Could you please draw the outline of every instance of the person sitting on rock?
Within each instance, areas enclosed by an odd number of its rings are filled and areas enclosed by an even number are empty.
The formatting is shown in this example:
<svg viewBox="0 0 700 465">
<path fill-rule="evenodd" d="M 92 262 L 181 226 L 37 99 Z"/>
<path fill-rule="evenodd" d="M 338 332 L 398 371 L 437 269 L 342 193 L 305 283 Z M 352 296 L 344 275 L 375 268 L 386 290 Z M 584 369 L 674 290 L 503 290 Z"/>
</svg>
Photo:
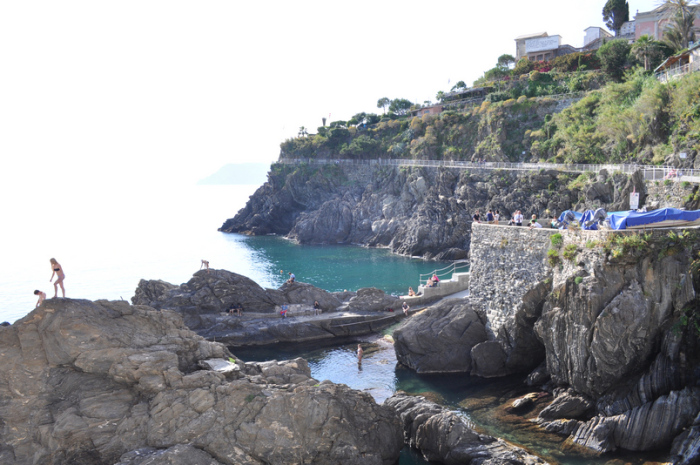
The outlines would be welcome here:
<svg viewBox="0 0 700 465">
<path fill-rule="evenodd" d="M 541 228 L 543 227 L 539 224 L 533 214 L 533 217 L 529 225 L 529 229 L 531 229 L 535 228 L 536 229 Z"/>
<path fill-rule="evenodd" d="M 320 315 L 322 311 L 319 303 L 316 299 L 313 306 L 314 310 L 314 315 Z"/>
<path fill-rule="evenodd" d="M 286 319 L 288 310 L 288 305 L 283 305 L 280 312 L 281 316 Z"/>
<path fill-rule="evenodd" d="M 289 272 L 289 278 L 287 282 L 287 283 L 291 284 L 295 282 L 295 275 L 291 272 Z"/>
<path fill-rule="evenodd" d="M 472 217 L 473 221 L 473 222 L 480 223 L 480 217 L 479 212 L 480 211 L 476 210 Z"/>
<path fill-rule="evenodd" d="M 402 307 L 403 312 L 405 316 L 408 316 L 408 311 L 410 308 L 406 302 L 404 300 Z"/>
<path fill-rule="evenodd" d="M 409 287 L 408 290 L 408 296 L 411 297 L 415 297 L 416 295 L 413 289 L 411 288 L 413 287 Z"/>
<path fill-rule="evenodd" d="M 437 287 L 439 283 L 439 279 L 437 275 L 435 273 L 432 278 L 433 283 L 433 287 Z"/>
</svg>

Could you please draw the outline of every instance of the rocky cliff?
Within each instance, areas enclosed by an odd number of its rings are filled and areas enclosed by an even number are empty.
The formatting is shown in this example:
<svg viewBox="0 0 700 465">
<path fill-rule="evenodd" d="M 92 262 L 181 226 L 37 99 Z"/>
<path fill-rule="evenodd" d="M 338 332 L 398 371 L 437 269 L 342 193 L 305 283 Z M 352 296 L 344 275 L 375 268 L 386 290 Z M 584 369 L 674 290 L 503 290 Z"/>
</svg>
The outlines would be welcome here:
<svg viewBox="0 0 700 465">
<path fill-rule="evenodd" d="M 533 371 L 529 378 L 530 385 L 543 387 L 556 395 L 553 403 L 539 415 L 539 423 L 548 430 L 569 436 L 569 441 L 603 453 L 617 449 L 648 450 L 670 447 L 675 438 L 678 457 L 697 457 L 697 442 L 695 426 L 700 409 L 700 388 L 695 386 L 699 378 L 700 313 L 696 293 L 698 287 L 697 232 L 664 230 L 651 233 L 563 232 L 475 224 L 473 230 L 471 281 L 472 296 L 460 302 L 445 302 L 415 317 L 395 333 L 397 356 L 402 363 L 421 372 L 463 371 L 482 376 L 500 376 L 508 373 Z"/>
<path fill-rule="evenodd" d="M 209 342 L 188 330 L 177 313 L 121 302 L 50 299 L 14 325 L 0 328 L 0 455 L 0 464 L 108 465 L 167 464 L 180 463 L 213 465 L 224 464 L 394 464 L 403 445 L 400 420 L 392 409 L 377 405 L 369 394 L 358 392 L 341 385 L 313 380 L 303 358 L 287 362 L 247 363 L 237 360 L 222 344 Z"/>
<path fill-rule="evenodd" d="M 414 168 L 366 164 L 296 165 L 277 164 L 273 166 L 266 183 L 252 196 L 244 208 L 221 226 L 220 231 L 257 235 L 272 234 L 285 235 L 301 243 L 349 243 L 390 248 L 395 253 L 441 259 L 459 259 L 467 256 L 471 238 L 471 217 L 475 210 L 500 210 L 502 219 L 507 219 L 518 209 L 528 217 L 532 214 L 542 217 L 546 211 L 557 212 L 572 208 L 604 208 L 614 210 L 627 209 L 629 194 L 635 188 L 644 201 L 645 186 L 641 176 L 612 175 L 604 171 L 597 176 L 590 177 L 552 171 L 528 173 L 500 170 L 479 170 L 465 171 L 443 168 Z"/>
</svg>

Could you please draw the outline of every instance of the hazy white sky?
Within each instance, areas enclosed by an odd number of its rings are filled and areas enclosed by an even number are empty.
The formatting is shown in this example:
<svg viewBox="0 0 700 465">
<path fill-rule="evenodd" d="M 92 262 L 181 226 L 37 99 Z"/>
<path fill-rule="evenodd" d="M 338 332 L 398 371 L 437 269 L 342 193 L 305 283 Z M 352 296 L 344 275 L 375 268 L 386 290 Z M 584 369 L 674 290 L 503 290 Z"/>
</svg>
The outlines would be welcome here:
<svg viewBox="0 0 700 465">
<path fill-rule="evenodd" d="M 460 79 L 471 84 L 504 53 L 515 54 L 514 37 L 540 31 L 562 35 L 564 43 L 581 47 L 586 26 L 602 26 L 601 11 L 605 1 L 543 0 L 486 2 L 466 1 L 275 1 L 261 2 L 229 0 L 187 1 L 170 0 L 72 1 L 0 1 L 0 151 L 2 158 L 0 189 L 4 201 L 30 189 L 38 195 L 55 195 L 57 188 L 124 188 L 139 184 L 194 183 L 227 163 L 276 160 L 281 140 L 295 135 L 302 124 L 315 132 L 323 116 L 344 120 L 360 111 L 381 113 L 375 103 L 380 97 L 434 100 L 438 90 L 447 90 Z M 652 10 L 658 0 L 630 0 L 630 12 Z"/>
</svg>

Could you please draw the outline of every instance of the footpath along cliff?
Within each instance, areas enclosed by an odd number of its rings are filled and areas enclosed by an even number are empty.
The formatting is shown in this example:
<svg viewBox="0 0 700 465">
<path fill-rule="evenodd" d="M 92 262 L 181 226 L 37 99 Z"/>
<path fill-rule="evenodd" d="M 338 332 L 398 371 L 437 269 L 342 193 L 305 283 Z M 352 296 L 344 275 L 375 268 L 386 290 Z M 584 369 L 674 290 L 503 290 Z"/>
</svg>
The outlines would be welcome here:
<svg viewBox="0 0 700 465">
<path fill-rule="evenodd" d="M 555 398 L 535 419 L 544 430 L 569 436 L 568 441 L 600 453 L 623 449 L 635 451 L 669 449 L 676 463 L 697 463 L 700 440 L 700 388 L 696 385 L 700 376 L 700 304 L 696 292 L 700 288 L 698 231 L 665 230 L 617 233 L 544 230 L 477 224 L 472 229 L 471 296 L 467 299 L 443 302 L 412 318 L 394 334 L 399 362 L 422 373 L 464 372 L 479 376 L 494 377 L 517 373 L 529 373 L 528 382 L 536 393 L 546 391 Z"/>
</svg>

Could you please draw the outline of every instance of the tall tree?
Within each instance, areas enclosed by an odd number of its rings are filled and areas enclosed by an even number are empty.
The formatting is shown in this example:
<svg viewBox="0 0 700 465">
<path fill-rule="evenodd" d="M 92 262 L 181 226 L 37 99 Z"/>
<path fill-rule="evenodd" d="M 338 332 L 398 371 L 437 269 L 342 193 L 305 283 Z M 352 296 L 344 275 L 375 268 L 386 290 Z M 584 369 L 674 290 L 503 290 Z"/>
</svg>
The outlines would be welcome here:
<svg viewBox="0 0 700 465">
<path fill-rule="evenodd" d="M 413 104 L 409 100 L 405 99 L 395 99 L 390 102 L 389 111 L 394 113 L 398 115 L 403 115 L 407 114 Z"/>
<path fill-rule="evenodd" d="M 386 108 L 391 104 L 391 100 L 385 97 L 381 98 L 380 98 L 377 103 L 377 108 L 383 108 L 384 112 L 385 115 L 386 113 Z"/>
<path fill-rule="evenodd" d="M 664 0 L 662 5 L 666 11 L 666 16 L 669 20 L 666 30 L 664 32 L 664 41 L 676 52 L 688 47 L 690 41 L 695 41 L 694 24 L 697 3 L 696 0 Z"/>
<path fill-rule="evenodd" d="M 303 137 L 307 135 L 308 135 L 308 133 L 307 129 L 303 126 L 302 125 L 299 129 L 298 135 L 299 137 Z"/>
<path fill-rule="evenodd" d="M 661 61 L 667 56 L 668 50 L 668 46 L 661 42 L 654 40 L 650 35 L 643 35 L 633 44 L 631 50 L 633 55 L 644 64 L 645 71 L 649 71 L 655 67 Z"/>
<path fill-rule="evenodd" d="M 441 102 L 443 101 L 445 97 L 445 93 L 442 91 L 438 91 L 435 98 L 439 101 L 437 102 Z"/>
<path fill-rule="evenodd" d="M 607 0 L 607 1 L 602 11 L 603 19 L 608 29 L 614 31 L 616 36 L 619 34 L 619 31 L 623 23 L 629 21 L 629 5 L 627 1 L 623 0 Z"/>
<path fill-rule="evenodd" d="M 511 65 L 516 63 L 516 62 L 515 58 L 511 55 L 507 54 L 502 54 L 504 55 L 499 56 L 497 60 L 497 66 L 501 68 L 506 69 L 510 68 Z"/>
</svg>

